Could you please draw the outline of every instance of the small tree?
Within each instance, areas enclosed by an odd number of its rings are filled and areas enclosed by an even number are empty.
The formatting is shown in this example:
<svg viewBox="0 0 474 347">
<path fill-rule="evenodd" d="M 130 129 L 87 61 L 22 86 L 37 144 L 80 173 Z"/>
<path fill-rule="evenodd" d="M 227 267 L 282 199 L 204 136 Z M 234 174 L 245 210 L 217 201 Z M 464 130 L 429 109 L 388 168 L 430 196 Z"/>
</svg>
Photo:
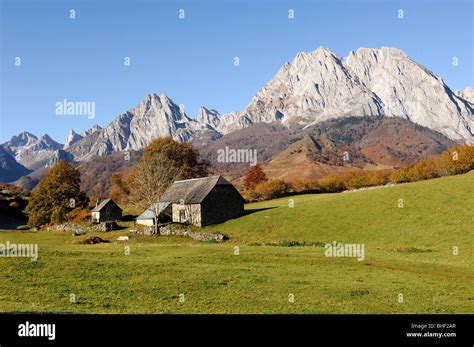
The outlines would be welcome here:
<svg viewBox="0 0 474 347">
<path fill-rule="evenodd" d="M 134 169 L 133 174 L 133 178 L 130 183 L 131 193 L 130 199 L 132 203 L 142 208 L 151 208 L 155 222 L 155 233 L 158 233 L 158 226 L 159 208 L 158 203 L 166 190 L 174 181 L 180 169 L 175 163 L 162 154 L 157 154 L 153 156 L 142 157 L 139 163 Z"/>
<path fill-rule="evenodd" d="M 84 193 L 80 191 L 81 180 L 79 171 L 73 167 L 65 160 L 61 160 L 47 172 L 43 179 L 39 183 L 35 192 L 32 193 L 28 205 L 25 210 L 29 215 L 29 219 L 28 224 L 32 227 L 39 227 L 48 223 L 60 223 L 66 220 L 68 212 L 76 208 L 86 206 L 89 200 Z"/>
<path fill-rule="evenodd" d="M 177 142 L 170 137 L 166 137 L 155 140 L 144 149 L 140 162 L 129 171 L 128 170 L 113 174 L 111 180 L 111 187 L 108 194 L 115 200 L 125 204 L 131 203 L 143 208 L 143 204 L 146 203 L 146 199 L 142 199 L 137 193 L 140 189 L 137 182 L 138 178 L 135 177 L 140 171 L 143 176 L 143 172 L 148 170 L 144 163 L 148 162 L 151 163 L 157 160 L 159 165 L 171 169 L 175 175 L 174 180 L 188 179 L 207 176 L 207 169 L 210 164 L 206 161 L 199 160 L 199 154 L 190 144 Z M 163 164 L 166 160 L 170 164 Z M 177 167 L 177 172 L 173 169 Z M 150 207 L 151 205 L 146 206 L 146 208 Z"/>
<path fill-rule="evenodd" d="M 166 159 L 173 162 L 173 163 L 179 170 L 176 179 L 180 180 L 207 176 L 208 172 L 207 171 L 209 164 L 207 161 L 199 160 L 199 153 L 195 150 L 191 144 L 187 143 L 178 142 L 169 137 L 163 137 L 155 140 L 144 149 L 141 160 L 153 160 L 154 157 L 162 155 Z"/>
<path fill-rule="evenodd" d="M 268 179 L 266 175 L 260 166 L 260 165 L 256 164 L 258 165 L 251 166 L 247 172 L 244 178 L 244 185 L 247 190 L 250 190 L 255 188 L 260 183 L 268 181 Z"/>
<path fill-rule="evenodd" d="M 111 183 L 109 191 L 109 196 L 115 201 L 119 203 L 125 204 L 129 203 L 129 198 L 131 193 L 129 184 L 130 178 L 130 173 L 121 172 L 117 172 L 112 174 L 111 179 Z"/>
</svg>

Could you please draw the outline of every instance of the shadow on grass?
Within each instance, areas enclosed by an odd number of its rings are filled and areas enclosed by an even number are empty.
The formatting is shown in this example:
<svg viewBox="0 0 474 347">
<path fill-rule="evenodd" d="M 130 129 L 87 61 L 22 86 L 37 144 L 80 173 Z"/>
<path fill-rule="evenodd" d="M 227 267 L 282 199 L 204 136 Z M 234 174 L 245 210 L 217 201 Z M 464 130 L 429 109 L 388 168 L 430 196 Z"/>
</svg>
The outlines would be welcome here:
<svg viewBox="0 0 474 347">
<path fill-rule="evenodd" d="M 243 216 L 249 215 L 254 213 L 263 211 L 268 210 L 270 210 L 275 208 L 277 207 L 266 207 L 268 208 L 263 208 L 251 209 L 245 210 Z"/>
<path fill-rule="evenodd" d="M 131 222 L 135 221 L 136 217 L 139 217 L 136 215 L 124 215 L 121 220 L 121 221 L 126 222 Z"/>
</svg>

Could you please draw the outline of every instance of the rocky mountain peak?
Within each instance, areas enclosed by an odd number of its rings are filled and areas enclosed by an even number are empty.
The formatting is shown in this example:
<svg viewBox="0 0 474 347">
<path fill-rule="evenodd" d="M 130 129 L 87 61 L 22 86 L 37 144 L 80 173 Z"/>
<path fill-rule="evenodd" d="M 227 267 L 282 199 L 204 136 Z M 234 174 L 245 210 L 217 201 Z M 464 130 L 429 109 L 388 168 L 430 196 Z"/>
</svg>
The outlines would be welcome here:
<svg viewBox="0 0 474 347">
<path fill-rule="evenodd" d="M 11 140 L 6 143 L 6 147 L 16 147 L 28 145 L 38 140 L 38 138 L 34 135 L 28 132 L 24 131 L 18 135 L 11 138 Z"/>
<path fill-rule="evenodd" d="M 327 48 L 321 47 L 310 53 L 299 53 L 291 63 L 281 68 L 274 78 L 267 83 L 254 97 L 243 113 L 251 123 L 281 121 L 288 126 L 300 124 L 310 124 L 331 118 L 349 115 L 379 115 L 381 110 L 381 105 L 376 95 L 362 84 L 345 66 L 341 58 Z"/>
<path fill-rule="evenodd" d="M 71 129 L 67 137 L 63 148 L 66 149 L 70 147 L 70 146 L 83 138 L 83 136 L 79 134 L 78 134 L 72 129 Z"/>
<path fill-rule="evenodd" d="M 461 98 L 465 100 L 474 105 L 474 88 L 472 87 L 467 87 L 462 91 L 456 91 L 456 95 Z"/>
<path fill-rule="evenodd" d="M 34 145 L 37 147 L 55 149 L 61 149 L 63 146 L 51 138 L 48 134 L 44 134 L 44 135 L 40 137 Z"/>
<path fill-rule="evenodd" d="M 29 133 L 25 132 L 13 137 L 9 142 L 2 145 L 14 158 L 18 163 L 31 170 L 36 170 L 59 160 L 58 158 L 70 160 L 71 156 L 62 150 L 63 145 L 55 141 L 47 134 L 45 134 L 39 138 Z"/>
<path fill-rule="evenodd" d="M 347 58 L 343 59 L 326 47 L 319 47 L 315 51 L 298 53 L 291 63 L 286 63 L 269 82 L 260 89 L 243 112 L 226 125 L 226 129 L 237 129 L 261 122 L 271 123 L 277 121 L 289 126 L 309 126 L 328 119 L 351 116 L 388 116 L 408 119 L 418 124 L 440 132 L 454 140 L 463 142 L 474 143 L 474 110 L 468 101 L 472 100 L 470 92 L 454 94 L 441 78 L 413 60 L 402 50 L 390 47 L 372 48 L 361 48 L 350 52 Z"/>
<path fill-rule="evenodd" d="M 156 93 L 149 93 L 140 104 L 120 115 L 104 129 L 98 131 L 92 136 L 88 136 L 71 146 L 70 150 L 77 160 L 85 160 L 95 155 L 104 155 L 119 151 L 134 150 L 139 150 L 143 148 L 153 140 L 160 137 L 171 136 L 176 140 L 183 141 L 188 141 L 194 132 L 204 129 L 204 125 L 188 118 L 183 107 L 178 106 L 173 100 L 163 93 L 158 96 Z"/>
<path fill-rule="evenodd" d="M 90 135 L 102 129 L 98 124 L 94 124 L 92 127 L 85 131 L 79 134 L 83 137 L 89 136 Z"/>
<path fill-rule="evenodd" d="M 196 121 L 200 123 L 207 124 L 208 124 L 214 128 L 218 128 L 220 123 L 220 116 L 219 112 L 213 109 L 209 109 L 204 106 L 200 106 L 198 113 L 195 118 Z"/>
<path fill-rule="evenodd" d="M 355 54 L 350 55 L 346 62 L 347 68 L 369 89 L 379 98 L 383 106 L 383 111 L 382 115 L 389 116 L 401 117 L 442 133 L 454 140 L 474 142 L 474 135 L 470 129 L 474 129 L 474 119 L 472 111 L 465 101 L 456 99 L 450 89 L 441 78 L 411 59 L 399 49 L 383 47 L 379 49 L 370 49 L 364 48 L 357 50 Z"/>
</svg>

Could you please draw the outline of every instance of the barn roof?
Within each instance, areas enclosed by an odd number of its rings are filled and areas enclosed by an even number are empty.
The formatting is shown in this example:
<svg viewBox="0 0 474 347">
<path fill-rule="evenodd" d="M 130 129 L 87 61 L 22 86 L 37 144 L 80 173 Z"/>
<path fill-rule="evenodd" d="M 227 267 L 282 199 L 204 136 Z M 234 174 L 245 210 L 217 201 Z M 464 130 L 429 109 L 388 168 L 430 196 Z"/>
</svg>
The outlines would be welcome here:
<svg viewBox="0 0 474 347">
<path fill-rule="evenodd" d="M 154 209 L 157 207 L 158 207 L 158 215 L 162 213 L 170 204 L 170 202 L 160 202 L 151 206 L 135 219 L 138 220 L 145 220 L 154 219 L 154 215 L 153 210 Z"/>
<path fill-rule="evenodd" d="M 209 177 L 176 181 L 171 185 L 162 197 L 161 201 L 165 202 L 190 204 L 201 203 L 216 185 L 233 185 L 221 176 L 213 176 Z"/>
<path fill-rule="evenodd" d="M 111 202 L 119 209 L 121 208 L 111 199 L 105 199 L 98 205 L 93 209 L 92 210 L 91 212 L 100 212 L 105 206 Z"/>
</svg>

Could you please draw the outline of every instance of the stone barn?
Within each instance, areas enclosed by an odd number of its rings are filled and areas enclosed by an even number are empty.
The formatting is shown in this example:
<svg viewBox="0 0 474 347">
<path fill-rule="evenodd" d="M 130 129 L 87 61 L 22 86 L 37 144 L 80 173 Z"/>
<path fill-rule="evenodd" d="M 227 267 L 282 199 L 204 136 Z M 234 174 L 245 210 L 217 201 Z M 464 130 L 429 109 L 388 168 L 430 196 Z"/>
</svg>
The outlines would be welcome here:
<svg viewBox="0 0 474 347">
<path fill-rule="evenodd" d="M 106 199 L 99 204 L 91 211 L 92 217 L 92 223 L 98 223 L 114 221 L 121 220 L 122 216 L 122 209 L 111 199 Z"/>
<path fill-rule="evenodd" d="M 171 203 L 172 207 L 172 221 L 178 223 L 189 223 L 200 227 L 213 224 L 221 223 L 244 214 L 244 199 L 235 187 L 222 176 L 214 176 L 212 177 L 175 181 L 164 194 L 161 201 Z"/>
</svg>

